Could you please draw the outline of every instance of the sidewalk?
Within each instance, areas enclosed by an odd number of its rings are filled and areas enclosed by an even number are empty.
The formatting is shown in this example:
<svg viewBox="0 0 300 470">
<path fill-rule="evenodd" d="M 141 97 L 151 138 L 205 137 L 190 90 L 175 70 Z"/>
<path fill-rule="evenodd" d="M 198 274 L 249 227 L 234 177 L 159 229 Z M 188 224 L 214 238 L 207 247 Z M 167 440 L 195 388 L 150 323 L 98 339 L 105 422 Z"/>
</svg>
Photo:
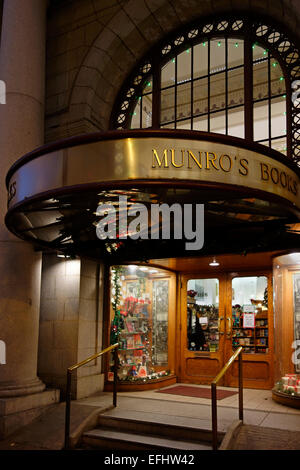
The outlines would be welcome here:
<svg viewBox="0 0 300 470">
<path fill-rule="evenodd" d="M 133 417 L 135 412 L 143 414 L 145 420 L 154 419 L 159 422 L 166 420 L 184 424 L 187 423 L 206 428 L 211 428 L 211 403 L 208 399 L 162 394 L 155 391 L 147 391 L 143 392 L 123 392 L 118 394 L 118 408 L 109 412 L 117 415 L 119 411 Z M 14 434 L 4 441 L 0 441 L 0 450 L 58 450 L 63 448 L 64 440 L 65 404 L 61 403 L 53 406 L 30 425 Z M 300 410 L 293 409 L 279 404 L 273 401 L 271 391 L 265 390 L 244 389 L 244 424 L 300 432 Z M 112 393 L 102 393 L 91 397 L 72 402 L 71 413 L 71 437 L 79 433 L 86 422 L 95 420 L 99 412 L 109 408 L 112 403 Z M 225 431 L 238 417 L 238 397 L 235 395 L 218 401 L 218 430 Z M 229 390 L 224 387 L 218 387 L 222 389 Z"/>
</svg>

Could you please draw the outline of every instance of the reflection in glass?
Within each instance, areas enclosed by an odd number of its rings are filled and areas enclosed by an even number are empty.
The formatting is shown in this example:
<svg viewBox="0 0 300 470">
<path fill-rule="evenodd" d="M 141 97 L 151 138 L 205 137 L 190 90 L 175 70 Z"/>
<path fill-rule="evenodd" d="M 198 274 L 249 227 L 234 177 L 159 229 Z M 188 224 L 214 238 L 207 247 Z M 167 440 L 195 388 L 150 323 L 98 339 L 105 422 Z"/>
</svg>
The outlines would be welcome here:
<svg viewBox="0 0 300 470">
<path fill-rule="evenodd" d="M 218 328 L 219 308 L 219 283 L 218 279 L 194 279 L 188 281 L 187 286 L 187 346 L 189 350 L 200 351 L 205 351 L 216 352 L 219 348 L 219 332 Z"/>
<path fill-rule="evenodd" d="M 234 349 L 242 345 L 244 353 L 254 354 L 255 353 L 268 353 L 268 303 L 267 278 L 264 276 L 254 276 L 250 277 L 244 277 L 234 278 L 232 282 L 232 346 Z"/>
</svg>

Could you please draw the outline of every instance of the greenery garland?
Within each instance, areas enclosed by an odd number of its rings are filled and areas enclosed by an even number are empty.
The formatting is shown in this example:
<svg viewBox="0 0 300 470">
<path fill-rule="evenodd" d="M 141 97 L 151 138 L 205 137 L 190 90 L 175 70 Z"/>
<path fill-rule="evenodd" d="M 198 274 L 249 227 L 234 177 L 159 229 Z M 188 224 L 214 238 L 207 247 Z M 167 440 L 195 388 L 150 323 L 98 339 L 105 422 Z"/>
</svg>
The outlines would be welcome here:
<svg viewBox="0 0 300 470">
<path fill-rule="evenodd" d="M 110 343 L 114 344 L 119 341 L 121 331 L 124 327 L 124 321 L 119 308 L 120 301 L 121 295 L 121 275 L 124 271 L 124 268 L 121 266 L 115 266 L 113 272 L 113 277 L 112 277 L 114 293 L 112 302 L 112 306 L 114 311 L 114 317 L 111 324 Z"/>
</svg>

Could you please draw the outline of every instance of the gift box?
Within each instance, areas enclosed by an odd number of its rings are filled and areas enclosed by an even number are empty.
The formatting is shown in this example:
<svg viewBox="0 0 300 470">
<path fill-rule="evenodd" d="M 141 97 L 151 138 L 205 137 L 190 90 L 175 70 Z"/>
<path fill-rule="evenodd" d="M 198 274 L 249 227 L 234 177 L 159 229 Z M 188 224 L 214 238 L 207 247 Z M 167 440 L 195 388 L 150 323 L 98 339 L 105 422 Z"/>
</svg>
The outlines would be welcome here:
<svg viewBox="0 0 300 470">
<path fill-rule="evenodd" d="M 282 379 L 283 384 L 293 386 L 299 385 L 297 383 L 298 379 L 296 374 L 286 374 Z"/>
</svg>

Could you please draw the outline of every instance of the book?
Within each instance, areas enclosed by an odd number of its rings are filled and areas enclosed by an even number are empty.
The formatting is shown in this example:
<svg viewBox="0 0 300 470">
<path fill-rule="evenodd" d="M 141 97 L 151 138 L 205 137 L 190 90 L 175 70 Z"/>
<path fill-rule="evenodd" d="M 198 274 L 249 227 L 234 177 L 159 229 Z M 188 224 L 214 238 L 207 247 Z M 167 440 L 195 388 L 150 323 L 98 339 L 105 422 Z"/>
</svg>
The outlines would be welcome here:
<svg viewBox="0 0 300 470">
<path fill-rule="evenodd" d="M 126 326 L 128 332 L 133 332 L 134 330 L 133 324 L 127 319 L 125 322 Z"/>
<path fill-rule="evenodd" d="M 141 347 L 143 346 L 142 339 L 140 334 L 134 334 L 134 343 L 136 347 Z"/>
</svg>

